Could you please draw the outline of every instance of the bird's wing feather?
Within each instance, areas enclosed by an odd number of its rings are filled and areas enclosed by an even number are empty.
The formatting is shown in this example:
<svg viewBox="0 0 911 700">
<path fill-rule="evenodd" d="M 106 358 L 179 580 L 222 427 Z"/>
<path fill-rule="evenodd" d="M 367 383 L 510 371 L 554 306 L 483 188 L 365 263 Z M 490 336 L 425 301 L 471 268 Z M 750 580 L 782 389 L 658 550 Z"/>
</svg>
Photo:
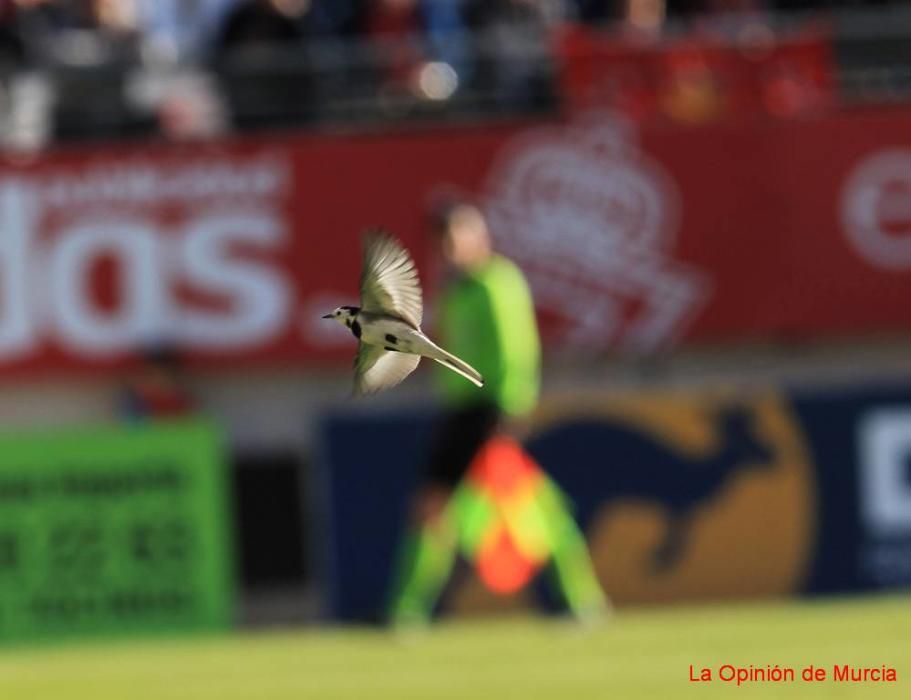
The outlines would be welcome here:
<svg viewBox="0 0 911 700">
<path fill-rule="evenodd" d="M 422 322 L 422 295 L 418 274 L 411 256 L 397 241 L 386 232 L 380 229 L 374 229 L 365 233 L 362 276 L 361 276 L 361 307 L 368 312 L 391 314 L 399 317 L 417 329 Z"/>
<path fill-rule="evenodd" d="M 390 351 L 385 350 L 381 347 L 360 342 L 355 362 L 355 372 L 354 395 L 359 396 L 371 394 L 396 385 L 406 378 L 417 366 L 420 360 L 420 355 Z"/>
</svg>

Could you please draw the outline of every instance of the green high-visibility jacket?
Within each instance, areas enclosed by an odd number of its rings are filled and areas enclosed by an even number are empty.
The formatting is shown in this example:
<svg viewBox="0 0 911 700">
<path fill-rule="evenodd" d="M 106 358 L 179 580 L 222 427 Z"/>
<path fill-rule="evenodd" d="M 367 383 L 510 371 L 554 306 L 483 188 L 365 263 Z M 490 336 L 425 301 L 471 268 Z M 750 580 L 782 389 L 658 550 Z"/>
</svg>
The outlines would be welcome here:
<svg viewBox="0 0 911 700">
<path fill-rule="evenodd" d="M 438 303 L 437 328 L 441 345 L 476 368 L 485 378 L 485 386 L 479 389 L 456 373 L 438 366 L 436 377 L 438 387 L 449 404 L 456 406 L 482 400 L 491 401 L 507 414 L 518 416 L 529 412 L 535 407 L 540 389 L 540 342 L 531 294 L 523 274 L 512 261 L 494 254 L 483 266 L 464 275 L 445 290 Z"/>
</svg>

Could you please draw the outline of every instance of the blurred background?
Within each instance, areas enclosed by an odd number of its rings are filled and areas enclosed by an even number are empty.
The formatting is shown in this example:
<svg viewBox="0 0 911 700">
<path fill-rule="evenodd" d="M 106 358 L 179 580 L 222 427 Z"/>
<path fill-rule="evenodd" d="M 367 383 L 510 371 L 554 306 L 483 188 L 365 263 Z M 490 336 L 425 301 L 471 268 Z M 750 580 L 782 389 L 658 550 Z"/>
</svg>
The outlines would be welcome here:
<svg viewBox="0 0 911 700">
<path fill-rule="evenodd" d="M 345 329 L 320 317 L 340 304 L 357 304 L 362 229 L 387 225 L 418 261 L 433 335 L 433 301 L 444 278 L 426 217 L 436 197 L 453 192 L 479 203 L 497 248 L 523 269 L 535 299 L 544 355 L 542 394 L 525 446 L 568 497 L 589 545 L 598 581 L 616 606 L 896 590 L 911 583 L 911 5 L 903 2 L 704 0 L 0 0 L 0 591 L 0 638 L 13 640 L 87 633 L 381 620 L 412 490 L 438 406 L 424 367 L 397 389 L 363 401 L 348 400 L 355 343 Z M 453 617 L 559 608 L 536 584 L 513 595 L 494 595 L 469 569 L 453 579 L 440 611 Z"/>
</svg>

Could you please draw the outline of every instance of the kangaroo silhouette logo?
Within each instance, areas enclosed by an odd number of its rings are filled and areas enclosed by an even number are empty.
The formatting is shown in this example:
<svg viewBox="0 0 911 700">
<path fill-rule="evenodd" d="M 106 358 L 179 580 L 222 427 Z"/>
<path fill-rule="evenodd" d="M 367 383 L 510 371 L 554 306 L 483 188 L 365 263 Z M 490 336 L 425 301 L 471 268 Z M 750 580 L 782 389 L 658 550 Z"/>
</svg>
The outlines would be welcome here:
<svg viewBox="0 0 911 700">
<path fill-rule="evenodd" d="M 773 468 L 774 450 L 757 431 L 753 415 L 743 406 L 726 406 L 712 416 L 718 441 L 709 451 L 698 453 L 669 444 L 651 433 L 620 422 L 587 418 L 563 423 L 547 431 L 531 443 L 530 451 L 544 466 L 553 466 L 559 482 L 562 478 L 570 482 L 569 489 L 583 518 L 619 502 L 643 502 L 660 507 L 666 515 L 666 528 L 659 543 L 649 555 L 652 573 L 665 573 L 678 565 L 686 553 L 693 524 L 701 509 L 724 496 L 726 490 L 739 475 Z"/>
<path fill-rule="evenodd" d="M 712 391 L 611 393 L 597 389 L 549 394 L 539 407 L 526 448 L 568 496 L 574 516 L 586 536 L 599 583 L 616 605 L 786 596 L 802 589 L 810 569 L 818 528 L 817 490 L 813 457 L 802 426 L 786 394 L 770 388 L 736 396 Z M 461 614 L 504 612 L 531 605 L 529 598 L 494 596 L 470 576 L 452 598 Z"/>
</svg>

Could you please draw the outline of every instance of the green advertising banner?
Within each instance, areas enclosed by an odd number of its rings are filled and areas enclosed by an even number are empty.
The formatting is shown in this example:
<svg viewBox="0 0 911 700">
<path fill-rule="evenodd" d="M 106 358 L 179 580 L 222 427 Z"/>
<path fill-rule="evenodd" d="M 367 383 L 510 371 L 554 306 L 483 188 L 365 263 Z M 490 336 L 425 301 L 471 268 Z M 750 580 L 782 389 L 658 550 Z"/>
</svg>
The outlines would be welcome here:
<svg viewBox="0 0 911 700">
<path fill-rule="evenodd" d="M 43 638 L 92 633 L 134 633 L 225 628 L 229 623 L 234 600 L 228 540 L 226 482 L 220 435 L 209 423 L 195 421 L 44 434 L 0 435 L 0 641 Z"/>
</svg>

